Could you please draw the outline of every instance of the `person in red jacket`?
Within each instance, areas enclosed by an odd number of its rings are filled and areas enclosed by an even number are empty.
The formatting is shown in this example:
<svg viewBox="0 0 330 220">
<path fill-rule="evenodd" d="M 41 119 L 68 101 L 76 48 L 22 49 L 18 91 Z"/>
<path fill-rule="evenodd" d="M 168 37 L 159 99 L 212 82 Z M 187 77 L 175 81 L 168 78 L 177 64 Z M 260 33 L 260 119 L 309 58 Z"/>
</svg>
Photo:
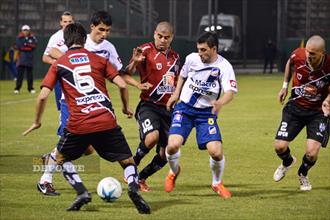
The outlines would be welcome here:
<svg viewBox="0 0 330 220">
<path fill-rule="evenodd" d="M 17 63 L 18 77 L 17 76 L 16 86 L 14 92 L 15 94 L 19 94 L 20 89 L 21 89 L 24 76 L 25 71 L 27 75 L 28 91 L 33 94 L 35 91 L 33 87 L 33 73 L 32 75 L 33 67 L 33 55 L 34 51 L 37 46 L 37 41 L 36 37 L 32 35 L 30 27 L 27 25 L 23 25 L 19 34 L 16 39 L 16 46 L 19 52 Z"/>
</svg>

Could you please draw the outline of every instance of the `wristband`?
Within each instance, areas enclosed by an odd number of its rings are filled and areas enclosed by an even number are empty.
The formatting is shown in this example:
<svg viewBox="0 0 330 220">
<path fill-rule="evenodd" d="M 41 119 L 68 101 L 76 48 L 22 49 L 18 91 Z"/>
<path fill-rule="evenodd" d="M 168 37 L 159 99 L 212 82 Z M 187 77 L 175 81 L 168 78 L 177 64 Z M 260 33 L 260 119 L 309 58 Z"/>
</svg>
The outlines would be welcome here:
<svg viewBox="0 0 330 220">
<path fill-rule="evenodd" d="M 287 89 L 288 87 L 288 82 L 283 82 L 283 84 L 282 88 Z"/>
</svg>

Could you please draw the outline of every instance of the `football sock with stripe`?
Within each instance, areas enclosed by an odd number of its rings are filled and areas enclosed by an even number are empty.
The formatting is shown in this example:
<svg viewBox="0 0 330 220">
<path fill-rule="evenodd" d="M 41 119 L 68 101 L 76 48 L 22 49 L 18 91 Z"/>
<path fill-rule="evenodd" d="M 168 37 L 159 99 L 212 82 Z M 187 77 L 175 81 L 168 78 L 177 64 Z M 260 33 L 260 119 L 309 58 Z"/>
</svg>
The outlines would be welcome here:
<svg viewBox="0 0 330 220">
<path fill-rule="evenodd" d="M 76 190 L 78 196 L 79 195 L 83 193 L 87 190 L 82 181 L 77 173 L 74 165 L 69 161 L 67 161 L 62 164 L 62 173 L 65 178 L 70 185 Z"/>
</svg>

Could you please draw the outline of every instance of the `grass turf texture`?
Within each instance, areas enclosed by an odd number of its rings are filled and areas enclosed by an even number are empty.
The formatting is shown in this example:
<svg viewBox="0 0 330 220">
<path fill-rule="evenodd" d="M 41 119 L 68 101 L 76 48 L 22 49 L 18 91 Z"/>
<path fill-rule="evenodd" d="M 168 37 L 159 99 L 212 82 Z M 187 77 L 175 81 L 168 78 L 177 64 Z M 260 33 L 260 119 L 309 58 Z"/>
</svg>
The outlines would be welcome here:
<svg viewBox="0 0 330 220">
<path fill-rule="evenodd" d="M 164 180 L 168 170 L 168 166 L 148 179 L 148 184 L 153 188 L 151 193 L 142 194 L 151 207 L 152 214 L 148 216 L 139 215 L 127 195 L 127 187 L 123 182 L 123 172 L 118 163 L 110 163 L 90 155 L 92 163 L 85 166 L 94 166 L 94 172 L 80 172 L 81 177 L 87 187 L 92 194 L 92 203 L 84 206 L 80 212 L 68 212 L 64 210 L 70 206 L 76 194 L 58 171 L 54 177 L 54 186 L 62 194 L 58 197 L 46 197 L 37 192 L 36 185 L 41 173 L 31 171 L 37 157 L 48 152 L 54 147 L 58 139 L 55 134 L 58 124 L 58 112 L 56 111 L 53 94 L 49 99 L 40 129 L 33 132 L 26 137 L 22 137 L 21 133 L 31 125 L 34 117 L 36 95 L 29 94 L 24 85 L 19 95 L 13 95 L 14 81 L 0 81 L 1 134 L 0 163 L 0 219 L 131 219 L 204 219 L 330 219 L 330 159 L 329 148 L 321 149 L 317 163 L 309 172 L 309 177 L 313 187 L 312 192 L 300 192 L 297 174 L 305 148 L 305 129 L 291 145 L 292 154 L 297 157 L 298 162 L 281 182 L 275 183 L 272 178 L 274 172 L 280 162 L 273 149 L 273 140 L 281 115 L 281 106 L 277 101 L 277 94 L 282 84 L 282 74 L 271 75 L 237 75 L 239 92 L 233 102 L 221 109 L 218 120 L 223 137 L 226 166 L 224 177 L 225 184 L 231 191 L 233 195 L 232 199 L 226 201 L 218 197 L 211 189 L 211 173 L 209 167 L 209 158 L 207 152 L 197 150 L 194 131 L 190 136 L 186 144 L 182 149 L 182 156 L 180 160 L 182 171 L 178 178 L 175 190 L 169 194 L 164 192 Z M 134 154 L 139 141 L 137 124 L 134 119 L 127 119 L 121 112 L 121 106 L 118 92 L 110 85 L 109 90 L 119 122 Z M 113 176 L 121 182 L 124 189 L 122 197 L 114 203 L 105 203 L 96 194 L 97 183 L 106 176 Z M 139 91 L 130 86 L 130 102 L 133 110 L 137 104 Z M 154 150 L 141 162 L 140 170 L 154 157 Z M 39 87 L 41 81 L 35 81 L 35 88 Z"/>
</svg>

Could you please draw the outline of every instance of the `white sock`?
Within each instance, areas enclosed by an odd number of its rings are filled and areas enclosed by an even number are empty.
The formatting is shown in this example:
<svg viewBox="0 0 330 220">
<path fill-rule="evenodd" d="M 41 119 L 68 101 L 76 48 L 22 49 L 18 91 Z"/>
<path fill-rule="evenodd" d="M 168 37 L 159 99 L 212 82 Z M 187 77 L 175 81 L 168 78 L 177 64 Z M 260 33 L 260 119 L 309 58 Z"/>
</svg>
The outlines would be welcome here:
<svg viewBox="0 0 330 220">
<path fill-rule="evenodd" d="M 170 171 L 173 173 L 177 174 L 179 170 L 179 159 L 181 155 L 180 150 L 178 150 L 175 154 L 171 155 L 168 154 L 166 150 L 165 153 L 166 151 L 166 157 L 170 167 Z"/>
<path fill-rule="evenodd" d="M 126 167 L 124 171 L 124 176 L 127 181 L 128 185 L 129 184 L 133 182 L 138 183 L 138 175 L 136 166 L 132 165 L 130 165 Z"/>
<path fill-rule="evenodd" d="M 56 160 L 56 151 L 52 151 L 48 159 L 47 165 L 45 165 L 45 170 L 43 174 L 40 179 L 39 183 L 41 184 L 45 184 L 43 183 L 46 182 L 52 183 L 52 178 L 54 173 L 55 173 L 57 165 Z"/>
<path fill-rule="evenodd" d="M 210 166 L 212 173 L 212 185 L 215 185 L 221 182 L 222 181 L 222 177 L 224 172 L 225 164 L 225 158 L 223 155 L 223 159 L 220 161 L 215 161 L 211 156 L 210 159 Z"/>
</svg>

